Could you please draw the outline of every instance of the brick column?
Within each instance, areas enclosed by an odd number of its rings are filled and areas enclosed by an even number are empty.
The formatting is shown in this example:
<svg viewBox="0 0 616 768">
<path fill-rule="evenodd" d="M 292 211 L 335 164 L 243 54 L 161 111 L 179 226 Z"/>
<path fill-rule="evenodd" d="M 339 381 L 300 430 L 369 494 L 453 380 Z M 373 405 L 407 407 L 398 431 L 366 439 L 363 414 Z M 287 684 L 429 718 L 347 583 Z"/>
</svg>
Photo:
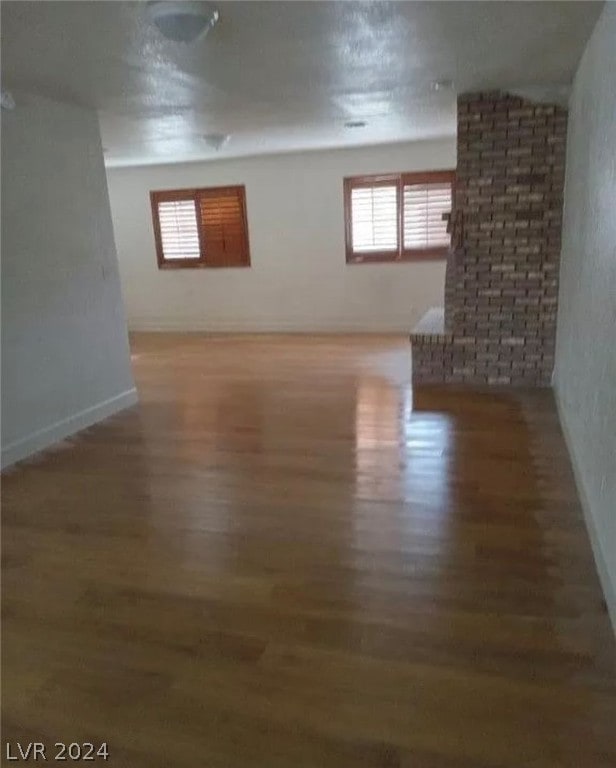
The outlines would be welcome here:
<svg viewBox="0 0 616 768">
<path fill-rule="evenodd" d="M 450 336 L 439 343 L 445 345 L 442 368 L 435 374 L 435 354 L 421 349 L 425 341 L 412 336 L 416 360 L 431 359 L 430 380 L 512 384 L 539 386 L 550 384 L 554 361 L 567 116 L 566 109 L 553 105 L 537 104 L 501 93 L 463 94 L 458 101 L 457 169 L 453 217 L 453 239 L 455 248 L 446 267 L 445 330 Z M 420 364 L 413 374 L 414 382 L 423 381 Z"/>
</svg>

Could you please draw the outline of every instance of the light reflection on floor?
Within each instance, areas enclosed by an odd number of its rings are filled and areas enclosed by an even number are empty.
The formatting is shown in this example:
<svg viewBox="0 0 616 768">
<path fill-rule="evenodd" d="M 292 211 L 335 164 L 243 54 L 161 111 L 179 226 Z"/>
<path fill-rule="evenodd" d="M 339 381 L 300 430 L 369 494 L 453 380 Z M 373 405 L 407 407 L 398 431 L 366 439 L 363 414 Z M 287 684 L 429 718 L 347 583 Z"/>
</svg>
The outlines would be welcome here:
<svg viewBox="0 0 616 768">
<path fill-rule="evenodd" d="M 403 537 L 407 544 L 420 529 L 423 537 L 428 536 L 436 543 L 446 541 L 445 534 L 450 523 L 451 505 L 451 490 L 450 486 L 452 453 L 452 417 L 445 413 L 413 411 L 411 390 L 407 387 L 396 387 L 384 379 L 375 377 L 361 380 L 357 389 L 355 431 L 356 472 L 355 489 L 357 499 L 391 502 L 390 517 L 379 530 L 380 542 L 374 540 L 375 530 L 370 528 L 370 541 L 366 541 L 361 526 L 356 529 L 358 547 L 377 546 Z M 383 514 L 381 507 L 374 514 Z"/>
</svg>

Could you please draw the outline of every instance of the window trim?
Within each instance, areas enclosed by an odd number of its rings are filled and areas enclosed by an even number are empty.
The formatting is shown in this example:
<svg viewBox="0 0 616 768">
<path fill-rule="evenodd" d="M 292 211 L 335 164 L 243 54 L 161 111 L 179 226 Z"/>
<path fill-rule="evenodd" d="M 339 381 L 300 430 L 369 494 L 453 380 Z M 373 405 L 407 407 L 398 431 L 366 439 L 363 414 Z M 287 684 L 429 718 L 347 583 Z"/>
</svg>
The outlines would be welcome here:
<svg viewBox="0 0 616 768">
<path fill-rule="evenodd" d="M 158 269 L 162 270 L 173 269 L 218 269 L 251 267 L 248 227 L 245 185 L 225 185 L 227 186 L 187 188 L 167 190 L 151 190 L 150 194 L 156 254 Z M 234 264 L 223 264 L 209 263 L 204 249 L 202 228 L 200 224 L 200 207 L 199 196 L 210 197 L 231 192 L 236 192 L 240 203 L 242 223 L 246 250 L 244 263 Z M 200 254 L 199 258 L 171 259 L 165 258 L 162 243 L 162 239 L 158 208 L 159 202 L 165 202 L 192 199 L 195 208 Z"/>
<path fill-rule="evenodd" d="M 453 202 L 455 181 L 455 169 L 448 170 L 379 174 L 345 177 L 343 181 L 345 229 L 345 251 L 347 264 L 382 263 L 397 263 L 421 261 L 445 260 L 450 250 L 450 246 L 416 249 L 404 249 L 403 225 L 404 217 L 404 186 L 410 184 L 418 184 L 450 182 Z M 397 208 L 398 246 L 397 250 L 362 253 L 354 253 L 352 245 L 352 220 L 351 197 L 353 188 L 381 186 L 388 186 L 396 182 L 398 204 Z"/>
</svg>

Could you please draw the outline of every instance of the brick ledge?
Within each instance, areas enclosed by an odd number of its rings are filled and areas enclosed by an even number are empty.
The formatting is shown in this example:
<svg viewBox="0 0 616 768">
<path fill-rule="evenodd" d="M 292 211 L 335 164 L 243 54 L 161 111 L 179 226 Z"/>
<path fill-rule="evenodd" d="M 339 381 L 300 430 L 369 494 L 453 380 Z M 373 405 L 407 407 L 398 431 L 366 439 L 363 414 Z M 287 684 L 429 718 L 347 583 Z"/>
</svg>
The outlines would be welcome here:
<svg viewBox="0 0 616 768">
<path fill-rule="evenodd" d="M 453 334 L 449 333 L 445 331 L 444 313 L 444 307 L 432 307 L 426 312 L 415 326 L 410 335 L 411 343 L 443 343 L 453 341 Z"/>
</svg>

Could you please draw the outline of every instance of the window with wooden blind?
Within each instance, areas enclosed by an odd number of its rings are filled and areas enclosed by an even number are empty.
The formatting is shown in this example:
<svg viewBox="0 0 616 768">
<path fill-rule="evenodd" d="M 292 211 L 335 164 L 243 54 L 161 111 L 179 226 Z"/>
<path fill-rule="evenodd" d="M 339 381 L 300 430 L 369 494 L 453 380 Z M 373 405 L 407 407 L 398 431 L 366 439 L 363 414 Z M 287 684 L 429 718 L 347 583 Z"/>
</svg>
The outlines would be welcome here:
<svg viewBox="0 0 616 768">
<path fill-rule="evenodd" d="M 250 266 L 246 211 L 245 188 L 241 186 L 155 191 L 150 192 L 157 257 L 159 268 L 213 267 L 235 267 Z"/>
<path fill-rule="evenodd" d="M 408 261 L 422 259 L 440 259 L 446 256 L 450 243 L 450 236 L 447 230 L 449 216 L 451 212 L 454 171 L 437 171 L 433 172 L 390 174 L 345 178 L 344 183 L 346 246 L 347 263 Z"/>
</svg>

